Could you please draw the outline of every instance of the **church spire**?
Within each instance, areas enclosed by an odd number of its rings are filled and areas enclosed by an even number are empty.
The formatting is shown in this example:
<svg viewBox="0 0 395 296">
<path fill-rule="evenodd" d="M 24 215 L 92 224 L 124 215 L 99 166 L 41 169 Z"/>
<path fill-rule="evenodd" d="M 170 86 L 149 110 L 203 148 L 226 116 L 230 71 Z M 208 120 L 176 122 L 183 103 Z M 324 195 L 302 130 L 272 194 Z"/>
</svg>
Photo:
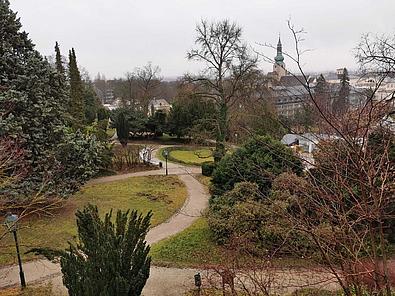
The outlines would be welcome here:
<svg viewBox="0 0 395 296">
<path fill-rule="evenodd" d="M 277 54 L 275 58 L 274 59 L 276 64 L 283 66 L 284 64 L 284 58 L 282 52 L 282 45 L 280 37 L 280 33 L 279 36 L 277 47 Z"/>
</svg>

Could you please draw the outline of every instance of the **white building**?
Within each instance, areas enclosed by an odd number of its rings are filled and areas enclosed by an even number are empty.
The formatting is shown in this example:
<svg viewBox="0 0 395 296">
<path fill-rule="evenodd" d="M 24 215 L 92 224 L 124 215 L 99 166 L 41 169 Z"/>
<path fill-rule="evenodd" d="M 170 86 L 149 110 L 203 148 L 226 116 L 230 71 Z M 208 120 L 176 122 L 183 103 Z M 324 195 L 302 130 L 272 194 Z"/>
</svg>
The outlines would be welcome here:
<svg viewBox="0 0 395 296">
<path fill-rule="evenodd" d="M 149 102 L 148 109 L 148 115 L 151 116 L 155 114 L 155 112 L 160 111 L 164 111 L 162 112 L 167 113 L 170 111 L 171 107 L 171 105 L 164 99 L 160 99 L 154 98 Z"/>
</svg>

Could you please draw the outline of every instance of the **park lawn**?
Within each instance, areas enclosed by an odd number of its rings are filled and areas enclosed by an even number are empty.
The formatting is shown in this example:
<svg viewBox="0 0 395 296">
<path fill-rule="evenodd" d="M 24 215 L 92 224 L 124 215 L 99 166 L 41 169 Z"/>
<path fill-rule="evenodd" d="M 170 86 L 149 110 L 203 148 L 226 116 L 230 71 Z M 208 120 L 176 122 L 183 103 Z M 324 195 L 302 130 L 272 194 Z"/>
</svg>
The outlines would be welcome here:
<svg viewBox="0 0 395 296">
<path fill-rule="evenodd" d="M 151 249 L 150 255 L 152 256 L 153 264 L 158 265 L 166 266 L 183 267 L 200 266 L 206 263 L 216 263 L 220 261 L 221 252 L 221 247 L 216 245 L 212 237 L 205 218 L 198 218 L 190 227 L 179 233 L 169 238 L 154 244 Z"/>
<path fill-rule="evenodd" d="M 187 196 L 187 190 L 184 184 L 175 176 L 150 176 L 148 177 L 134 177 L 123 180 L 93 185 L 86 185 L 77 193 L 68 199 L 60 210 L 51 217 L 32 217 L 25 221 L 21 221 L 18 233 L 22 253 L 35 247 L 64 248 L 68 246 L 67 241 L 72 241 L 76 234 L 75 211 L 90 203 L 97 205 L 102 216 L 111 209 L 118 210 L 135 209 L 145 214 L 150 210 L 153 210 L 152 225 L 154 226 L 166 220 L 176 212 L 184 203 Z M 11 235 L 8 235 L 0 241 L 0 265 L 15 263 L 15 248 Z M 33 254 L 28 254 L 21 257 L 25 260 L 34 258 Z"/>
<path fill-rule="evenodd" d="M 175 150 L 170 152 L 170 157 L 171 157 L 184 163 L 189 164 L 187 163 L 194 164 L 201 164 L 204 162 L 210 161 L 214 161 L 214 159 L 212 156 L 212 150 L 205 148 L 201 148 L 203 149 L 189 150 Z"/>
<path fill-rule="evenodd" d="M 212 156 L 213 150 L 209 148 L 205 147 L 178 146 L 173 147 L 161 148 L 158 152 L 158 158 L 163 161 L 165 160 L 164 153 L 165 150 L 168 150 L 169 152 L 168 160 L 172 162 L 181 163 L 181 164 L 199 166 L 205 162 L 211 162 L 215 160 Z"/>
</svg>

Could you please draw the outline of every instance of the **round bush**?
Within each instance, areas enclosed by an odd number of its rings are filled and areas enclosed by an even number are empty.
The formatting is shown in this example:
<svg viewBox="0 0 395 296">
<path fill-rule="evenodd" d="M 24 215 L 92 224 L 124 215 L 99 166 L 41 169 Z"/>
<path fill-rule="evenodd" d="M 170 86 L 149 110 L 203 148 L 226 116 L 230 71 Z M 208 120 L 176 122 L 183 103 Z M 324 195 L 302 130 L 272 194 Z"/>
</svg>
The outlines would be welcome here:
<svg viewBox="0 0 395 296">
<path fill-rule="evenodd" d="M 209 177 L 212 176 L 213 173 L 215 168 L 215 163 L 213 162 L 205 162 L 203 163 L 202 164 L 202 175 Z"/>
<path fill-rule="evenodd" d="M 270 190 L 273 179 L 282 173 L 289 171 L 301 175 L 303 168 L 301 161 L 294 155 L 293 151 L 278 141 L 268 137 L 258 137 L 251 140 L 231 154 L 226 155 L 217 165 L 213 175 L 212 183 L 214 195 L 220 195 L 227 191 L 232 190 L 236 183 L 246 181 L 258 184 L 259 189 L 262 194 L 266 196 Z"/>
</svg>

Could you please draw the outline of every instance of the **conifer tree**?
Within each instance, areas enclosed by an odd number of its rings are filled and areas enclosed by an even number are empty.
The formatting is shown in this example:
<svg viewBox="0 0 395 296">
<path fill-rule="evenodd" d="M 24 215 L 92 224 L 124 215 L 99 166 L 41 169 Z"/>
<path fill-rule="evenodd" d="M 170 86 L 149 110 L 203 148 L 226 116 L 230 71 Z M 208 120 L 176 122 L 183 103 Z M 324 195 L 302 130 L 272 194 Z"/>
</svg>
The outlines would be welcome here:
<svg viewBox="0 0 395 296">
<path fill-rule="evenodd" d="M 27 33 L 21 30 L 22 26 L 16 14 L 10 9 L 8 0 L 0 0 L 0 133 L 1 137 L 19 138 L 19 142 L 26 153 L 26 162 L 29 167 L 27 176 L 19 186 L 24 188 L 23 192 L 42 186 L 42 182 L 46 174 L 51 174 L 57 162 L 53 160 L 56 151 L 55 147 L 63 138 L 64 115 L 63 104 L 66 98 L 66 94 L 59 82 L 57 74 L 43 57 L 35 50 L 34 46 Z M 0 192 L 4 194 L 4 188 L 0 188 Z"/>
<path fill-rule="evenodd" d="M 331 98 L 332 100 L 330 93 L 329 85 L 328 83 L 322 74 L 321 73 L 317 79 L 317 83 L 314 89 L 315 97 L 317 103 L 324 112 L 330 111 L 331 107 Z"/>
<path fill-rule="evenodd" d="M 128 142 L 130 129 L 128 118 L 128 110 L 124 108 L 120 108 L 120 109 L 115 110 L 113 118 L 114 122 L 114 126 L 115 126 L 118 139 L 122 145 L 122 146 L 126 147 Z"/>
<path fill-rule="evenodd" d="M 55 196 L 67 195 L 77 190 L 80 185 L 96 173 L 102 162 L 101 156 L 105 148 L 92 137 L 79 133 L 75 133 L 66 128 L 67 118 L 65 108 L 68 101 L 67 90 L 64 85 L 60 84 L 58 71 L 46 61 L 35 48 L 27 33 L 21 30 L 22 26 L 16 14 L 10 8 L 9 0 L 0 0 L 0 140 L 10 138 L 15 140 L 23 151 L 24 177 L 19 179 L 17 183 L 10 186 L 0 186 L 0 195 L 3 202 L 10 201 L 24 201 L 38 192 Z"/>
<path fill-rule="evenodd" d="M 59 45 L 57 41 L 55 44 L 55 62 L 57 71 L 59 75 L 64 79 L 65 71 L 63 64 L 62 57 L 60 51 Z"/>
<path fill-rule="evenodd" d="M 67 288 L 70 296 L 140 296 L 149 276 L 151 259 L 148 255 L 151 248 L 146 244 L 145 238 L 150 226 L 151 211 L 144 217 L 135 210 L 126 212 L 118 211 L 114 223 L 112 216 L 112 211 L 106 214 L 104 220 L 100 219 L 97 207 L 92 205 L 87 205 L 84 209 L 77 211 L 78 244 L 70 244 L 69 249 L 64 251 L 44 249 L 33 249 L 29 252 L 43 255 L 52 260 L 59 256 L 63 275 L 63 283 Z"/>
<path fill-rule="evenodd" d="M 85 123 L 84 95 L 84 91 L 83 84 L 80 73 L 78 67 L 75 52 L 73 47 L 69 52 L 69 70 L 70 92 L 70 101 L 69 112 L 73 119 L 74 119 L 74 123 L 75 127 L 79 127 Z"/>
<path fill-rule="evenodd" d="M 342 74 L 340 78 L 340 89 L 336 97 L 334 104 L 334 112 L 338 114 L 342 114 L 347 111 L 348 105 L 348 99 L 350 92 L 349 76 L 346 68 L 344 68 Z"/>
<path fill-rule="evenodd" d="M 89 79 L 85 81 L 83 81 L 84 93 L 84 103 L 85 119 L 87 124 L 90 124 L 94 122 L 97 118 L 97 112 L 100 104 L 101 104 L 99 99 L 95 92 L 91 81 Z"/>
</svg>

